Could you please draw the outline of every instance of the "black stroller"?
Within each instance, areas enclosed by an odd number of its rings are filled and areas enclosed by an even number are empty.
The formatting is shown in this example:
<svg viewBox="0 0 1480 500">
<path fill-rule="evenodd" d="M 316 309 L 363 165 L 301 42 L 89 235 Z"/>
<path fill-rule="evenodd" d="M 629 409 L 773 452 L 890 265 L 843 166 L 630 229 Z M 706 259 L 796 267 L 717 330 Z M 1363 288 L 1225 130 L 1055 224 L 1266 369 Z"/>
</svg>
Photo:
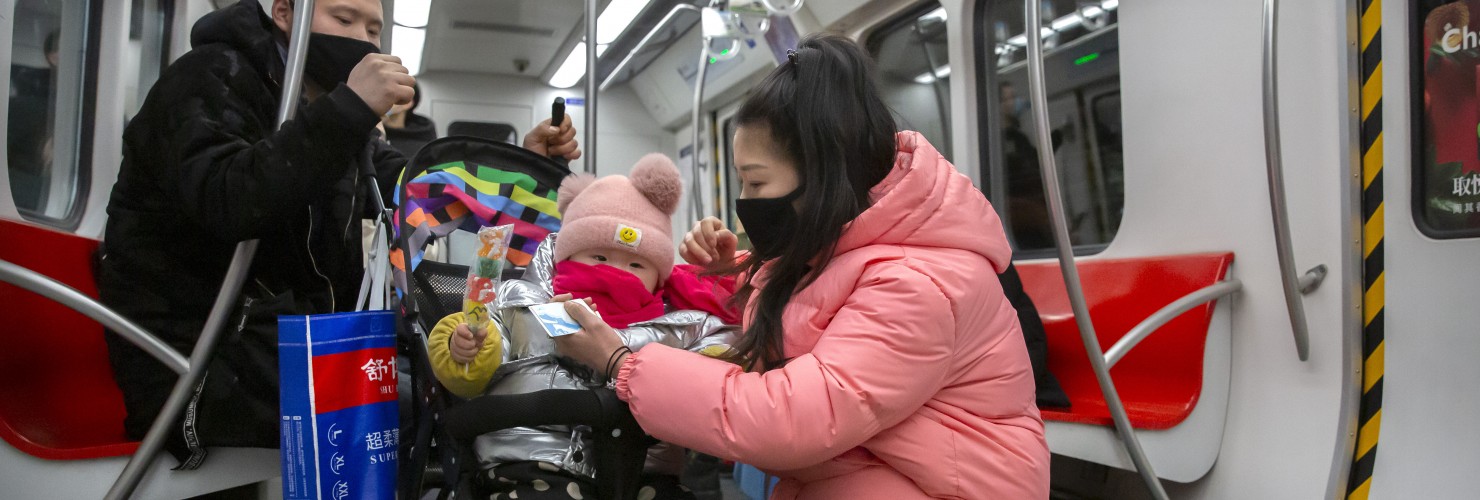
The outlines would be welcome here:
<svg viewBox="0 0 1480 500">
<path fill-rule="evenodd" d="M 588 426 L 594 439 L 595 484 L 600 499 L 636 499 L 646 450 L 655 441 L 643 433 L 626 406 L 610 389 L 548 390 L 518 395 L 484 396 L 464 401 L 444 389 L 433 375 L 426 343 L 427 333 L 443 316 L 461 310 L 468 268 L 421 259 L 427 243 L 460 230 L 475 232 L 482 226 L 515 224 L 505 279 L 520 277 L 538 245 L 561 225 L 555 201 L 559 183 L 571 171 L 549 159 L 512 145 L 468 137 L 449 137 L 430 142 L 410 160 L 397 185 L 396 247 L 392 253 L 396 286 L 402 301 L 401 352 L 410 359 L 412 387 L 410 419 L 403 419 L 401 435 L 415 438 L 402 441 L 400 456 L 400 499 L 414 499 L 435 488 L 441 491 L 439 498 L 467 498 L 474 493 L 472 479 L 479 469 L 471 447 L 473 437 L 500 429 L 548 425 Z"/>
</svg>

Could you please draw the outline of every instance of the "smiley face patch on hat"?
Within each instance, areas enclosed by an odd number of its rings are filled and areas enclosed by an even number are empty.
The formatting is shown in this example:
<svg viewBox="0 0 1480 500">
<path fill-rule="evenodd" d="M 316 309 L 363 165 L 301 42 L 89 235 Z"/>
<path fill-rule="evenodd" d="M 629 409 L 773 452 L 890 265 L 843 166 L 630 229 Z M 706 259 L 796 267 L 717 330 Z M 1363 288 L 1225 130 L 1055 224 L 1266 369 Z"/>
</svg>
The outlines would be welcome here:
<svg viewBox="0 0 1480 500">
<path fill-rule="evenodd" d="M 642 238 L 642 231 L 635 227 L 625 224 L 618 224 L 617 229 L 614 235 L 614 240 L 617 244 L 632 248 L 636 248 L 640 245 Z"/>
</svg>

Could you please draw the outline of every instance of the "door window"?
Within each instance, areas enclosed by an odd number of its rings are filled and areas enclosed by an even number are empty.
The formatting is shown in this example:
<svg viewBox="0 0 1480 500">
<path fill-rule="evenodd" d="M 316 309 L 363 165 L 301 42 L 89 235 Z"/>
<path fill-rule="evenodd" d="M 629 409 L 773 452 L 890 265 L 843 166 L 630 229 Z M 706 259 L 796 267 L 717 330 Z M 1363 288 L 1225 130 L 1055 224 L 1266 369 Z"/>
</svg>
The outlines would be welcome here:
<svg viewBox="0 0 1480 500">
<path fill-rule="evenodd" d="M 1120 225 L 1124 206 L 1124 170 L 1121 141 L 1122 126 L 1119 88 L 1117 0 L 1044 0 L 1042 8 L 1044 22 L 1045 76 L 1053 153 L 1056 157 L 1070 237 L 1077 254 L 1099 252 L 1113 239 Z M 998 210 L 1019 256 L 1047 256 L 1055 246 L 1042 182 L 1032 104 L 1029 100 L 1023 3 L 981 1 L 978 41 L 979 66 L 978 79 L 984 188 Z"/>
</svg>

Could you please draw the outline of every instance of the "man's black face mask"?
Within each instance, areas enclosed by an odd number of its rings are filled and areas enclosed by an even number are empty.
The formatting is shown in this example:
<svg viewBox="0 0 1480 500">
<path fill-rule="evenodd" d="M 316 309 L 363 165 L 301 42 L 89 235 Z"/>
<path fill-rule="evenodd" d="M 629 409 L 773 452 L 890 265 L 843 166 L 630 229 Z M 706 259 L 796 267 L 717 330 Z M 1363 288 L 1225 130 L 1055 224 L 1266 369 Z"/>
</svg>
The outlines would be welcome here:
<svg viewBox="0 0 1480 500">
<path fill-rule="evenodd" d="M 317 33 L 312 33 L 309 38 L 305 71 L 307 77 L 326 91 L 332 91 L 340 84 L 346 83 L 354 67 L 362 61 L 368 54 L 379 53 L 379 49 L 375 45 L 365 41 L 339 36 Z"/>
</svg>

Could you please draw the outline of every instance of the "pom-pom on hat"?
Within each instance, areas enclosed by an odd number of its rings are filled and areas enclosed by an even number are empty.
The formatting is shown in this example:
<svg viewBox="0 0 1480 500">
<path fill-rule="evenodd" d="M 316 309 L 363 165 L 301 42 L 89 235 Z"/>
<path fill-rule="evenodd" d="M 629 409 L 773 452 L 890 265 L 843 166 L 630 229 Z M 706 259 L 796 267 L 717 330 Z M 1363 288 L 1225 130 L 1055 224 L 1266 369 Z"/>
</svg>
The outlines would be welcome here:
<svg viewBox="0 0 1480 500">
<path fill-rule="evenodd" d="M 674 264 L 674 246 L 672 236 L 672 215 L 676 212 L 682 189 L 679 173 L 673 162 L 665 155 L 654 153 L 645 156 L 636 163 L 629 176 L 613 175 L 598 179 L 588 174 L 579 174 L 566 178 L 559 189 L 557 206 L 563 215 L 562 227 L 555 248 L 555 259 L 559 263 L 584 250 L 601 249 L 634 253 L 656 264 L 662 281 L 668 280 Z"/>
</svg>

